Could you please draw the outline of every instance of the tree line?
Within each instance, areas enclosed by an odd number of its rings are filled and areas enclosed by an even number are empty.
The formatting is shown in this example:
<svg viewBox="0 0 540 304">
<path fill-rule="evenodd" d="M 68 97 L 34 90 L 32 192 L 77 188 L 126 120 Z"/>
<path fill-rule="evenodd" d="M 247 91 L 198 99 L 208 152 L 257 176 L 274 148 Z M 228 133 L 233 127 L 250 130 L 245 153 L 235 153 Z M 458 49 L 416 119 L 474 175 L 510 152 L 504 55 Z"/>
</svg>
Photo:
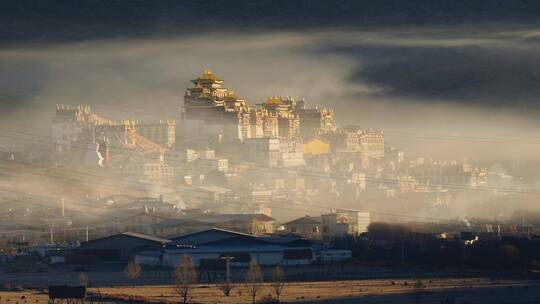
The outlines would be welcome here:
<svg viewBox="0 0 540 304">
<path fill-rule="evenodd" d="M 499 238 L 495 236 L 481 236 L 474 240 L 475 233 L 470 233 L 471 241 L 467 237 L 447 238 L 441 238 L 432 233 L 424 233 L 416 232 L 410 227 L 404 224 L 382 223 L 372 223 L 368 228 L 367 235 L 359 237 L 336 238 L 333 242 L 336 248 L 351 249 L 353 258 L 365 262 L 382 262 L 392 264 L 428 265 L 444 267 L 457 267 L 516 270 L 540 270 L 540 241 L 523 237 L 503 236 Z"/>
<path fill-rule="evenodd" d="M 258 296 L 264 288 L 270 288 L 273 295 L 262 299 L 260 303 L 280 303 L 280 299 L 286 285 L 286 278 L 282 267 L 278 265 L 273 268 L 271 274 L 271 278 L 267 285 L 264 285 L 265 281 L 263 273 L 256 260 L 252 259 L 245 274 L 244 286 L 247 288 L 249 294 L 252 299 L 252 303 L 256 303 Z M 198 282 L 198 274 L 193 259 L 189 256 L 185 255 L 181 257 L 179 262 L 173 270 L 172 277 L 172 287 L 182 303 L 187 303 L 193 299 L 192 291 Z M 140 266 L 136 261 L 132 260 L 128 264 L 125 269 L 125 273 L 131 284 L 131 288 L 135 288 L 135 281 L 140 278 L 142 270 Z M 232 284 L 229 279 L 218 285 L 224 296 L 230 296 L 231 292 L 237 285 Z M 84 276 L 85 286 L 88 279 Z"/>
</svg>

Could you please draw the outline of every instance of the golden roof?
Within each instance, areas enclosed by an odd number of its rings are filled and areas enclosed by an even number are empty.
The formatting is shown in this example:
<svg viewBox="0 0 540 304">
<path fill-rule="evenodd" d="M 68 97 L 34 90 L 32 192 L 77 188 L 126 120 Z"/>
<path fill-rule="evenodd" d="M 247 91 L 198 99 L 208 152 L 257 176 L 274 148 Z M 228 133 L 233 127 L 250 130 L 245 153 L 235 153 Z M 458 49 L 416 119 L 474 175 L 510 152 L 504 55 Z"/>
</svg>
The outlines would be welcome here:
<svg viewBox="0 0 540 304">
<path fill-rule="evenodd" d="M 281 104 L 282 102 L 282 101 L 281 97 L 277 96 L 269 96 L 265 102 L 263 103 L 268 104 Z"/>
<path fill-rule="evenodd" d="M 220 79 L 219 79 L 214 75 L 210 69 L 206 68 L 203 71 L 201 77 L 200 76 L 198 80 L 207 80 L 216 81 L 220 81 Z"/>
</svg>

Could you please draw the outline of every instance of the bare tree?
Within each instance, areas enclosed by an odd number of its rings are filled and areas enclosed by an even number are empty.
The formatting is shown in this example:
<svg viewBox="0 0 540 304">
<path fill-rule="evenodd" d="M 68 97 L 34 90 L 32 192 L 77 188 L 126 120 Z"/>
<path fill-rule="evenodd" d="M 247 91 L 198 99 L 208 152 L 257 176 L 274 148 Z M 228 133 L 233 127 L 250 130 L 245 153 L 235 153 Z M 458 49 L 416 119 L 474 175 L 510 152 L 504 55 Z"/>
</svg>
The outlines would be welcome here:
<svg viewBox="0 0 540 304">
<path fill-rule="evenodd" d="M 245 280 L 248 286 L 248 288 L 249 292 L 252 297 L 252 303 L 255 304 L 255 301 L 257 293 L 260 288 L 260 285 L 263 281 L 263 275 L 260 267 L 256 261 L 256 260 L 252 259 L 250 262 L 248 271 L 247 271 Z"/>
<path fill-rule="evenodd" d="M 278 303 L 280 302 L 280 297 L 282 293 L 285 286 L 286 280 L 285 282 L 285 277 L 283 269 L 280 265 L 277 265 L 272 271 L 272 280 L 271 287 L 272 287 L 277 299 Z"/>
<path fill-rule="evenodd" d="M 188 302 L 189 293 L 192 286 L 197 283 L 197 274 L 194 263 L 191 257 L 185 255 L 181 257 L 180 262 L 176 267 L 174 271 L 174 283 L 173 287 L 177 294 L 178 293 L 182 300 L 184 304 Z"/>
<path fill-rule="evenodd" d="M 134 288 L 135 282 L 140 276 L 141 272 L 141 268 L 139 264 L 135 261 L 133 260 L 129 262 L 125 270 L 125 272 L 127 276 L 131 281 L 132 285 L 132 288 Z"/>
</svg>

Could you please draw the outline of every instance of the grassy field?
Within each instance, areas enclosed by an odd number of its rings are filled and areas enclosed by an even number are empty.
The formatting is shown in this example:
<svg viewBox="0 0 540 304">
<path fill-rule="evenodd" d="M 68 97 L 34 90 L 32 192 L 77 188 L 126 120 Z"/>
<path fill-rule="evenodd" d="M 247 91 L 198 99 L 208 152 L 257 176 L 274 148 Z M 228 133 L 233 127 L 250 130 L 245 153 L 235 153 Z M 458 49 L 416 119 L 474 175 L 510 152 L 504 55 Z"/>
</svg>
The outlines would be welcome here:
<svg viewBox="0 0 540 304">
<path fill-rule="evenodd" d="M 453 298 L 456 303 L 536 303 L 540 296 L 540 282 L 530 281 L 495 281 L 483 278 L 450 278 L 446 279 L 422 279 L 423 288 L 414 287 L 417 281 L 413 279 L 405 280 L 401 279 L 397 280 L 386 279 L 382 280 L 332 281 L 301 283 L 290 283 L 286 285 L 281 300 L 286 303 L 419 303 L 441 303 L 441 299 Z M 133 300 L 150 303 L 179 303 L 179 297 L 170 286 L 138 286 L 134 287 L 115 287 L 100 288 L 100 294 L 116 299 L 120 302 L 127 302 Z M 251 303 L 251 298 L 246 285 L 235 285 L 229 297 L 225 297 L 219 288 L 215 285 L 195 285 L 191 292 L 190 303 L 213 304 L 236 304 Z M 20 304 L 25 303 L 47 303 L 47 295 L 38 291 L 27 290 L 18 292 L 0 292 L 0 303 Z M 267 284 L 262 284 L 257 299 L 273 294 L 271 287 Z M 98 292 L 91 288 L 89 292 Z"/>
</svg>

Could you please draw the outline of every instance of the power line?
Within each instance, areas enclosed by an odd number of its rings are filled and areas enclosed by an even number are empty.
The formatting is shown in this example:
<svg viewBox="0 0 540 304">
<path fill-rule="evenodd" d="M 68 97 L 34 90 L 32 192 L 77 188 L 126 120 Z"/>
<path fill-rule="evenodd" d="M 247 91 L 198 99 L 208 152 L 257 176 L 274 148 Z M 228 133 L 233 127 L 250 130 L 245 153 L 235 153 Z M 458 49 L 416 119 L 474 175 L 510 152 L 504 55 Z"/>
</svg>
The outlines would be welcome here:
<svg viewBox="0 0 540 304">
<path fill-rule="evenodd" d="M 379 212 L 369 212 L 375 214 L 401 218 L 427 219 L 432 220 L 443 221 L 448 219 L 420 216 L 404 215 Z M 236 200 L 234 201 L 228 201 L 217 204 L 228 205 L 236 205 L 240 204 L 244 206 L 251 204 L 253 202 Z M 280 206 L 273 204 L 269 203 L 265 203 L 264 205 L 270 207 L 278 209 L 290 210 L 295 211 L 305 211 L 305 209 L 299 209 L 287 207 Z M 298 206 L 299 207 L 311 207 L 320 208 L 324 210 L 330 209 L 333 207 L 329 206 L 318 205 L 307 202 L 306 203 Z M 182 188 L 177 190 L 182 191 L 182 190 L 190 192 L 201 192 L 207 195 L 207 192 L 195 189 L 186 189 Z M 346 208 L 336 208 L 342 210 L 349 210 Z M 304 201 L 298 201 L 301 202 L 306 202 Z"/>
<path fill-rule="evenodd" d="M 462 184 L 457 184 L 442 183 L 425 186 L 428 188 L 434 188 L 438 190 L 442 187 L 446 187 L 452 190 L 464 190 L 487 191 L 497 191 L 503 193 L 529 193 L 536 194 L 540 193 L 540 190 L 534 189 L 527 189 L 495 187 L 486 187 L 480 186 L 472 188 L 466 186 Z M 295 172 L 297 175 L 305 177 L 322 178 L 337 180 L 342 180 L 349 181 L 348 177 L 341 175 L 336 175 L 320 174 L 305 172 Z M 364 179 L 368 182 L 391 185 L 398 185 L 400 184 L 399 180 L 380 178 L 371 178 L 367 177 Z M 93 175 L 87 172 L 78 171 L 54 167 L 40 167 L 46 169 L 57 169 L 78 174 L 82 174 L 86 176 L 93 176 L 99 178 L 104 178 L 100 175 Z M 282 170 L 273 168 L 252 166 L 252 168 L 247 168 L 247 170 L 264 171 L 278 173 L 287 173 Z M 28 165 L 27 163 L 15 161 L 0 160 L 7 163 L 12 162 L 37 167 L 34 165 Z M 147 182 L 146 185 L 150 184 L 156 186 L 167 188 L 171 187 L 166 185 L 153 183 L 153 184 Z M 241 165 L 252 165 L 248 163 L 238 163 Z M 117 179 L 125 182 L 125 178 L 115 178 Z M 178 186 L 172 189 L 178 190 Z"/>
<path fill-rule="evenodd" d="M 508 138 L 484 137 L 464 136 L 446 135 L 440 134 L 418 133 L 404 133 L 384 130 L 385 136 L 389 135 L 391 137 L 398 137 L 411 138 L 421 140 L 427 140 L 450 141 L 459 141 L 479 143 L 500 144 L 512 144 L 535 145 L 540 145 L 540 138 Z"/>
<path fill-rule="evenodd" d="M 392 130 L 384 130 L 384 134 L 395 137 L 402 137 L 423 140 L 436 140 L 459 141 L 494 144 L 496 143 L 515 144 L 536 145 L 540 145 L 540 138 L 494 137 L 472 136 L 468 136 L 441 134 L 424 133 L 404 132 Z M 113 109 L 119 112 L 136 113 L 155 116 L 155 113 L 162 113 L 171 114 L 170 110 L 141 107 L 135 107 L 130 105 L 129 107 L 94 104 L 91 107 L 107 109 Z M 38 98 L 46 99 L 47 101 L 51 99 L 60 101 L 63 103 L 67 102 L 71 103 L 80 104 L 80 101 L 61 99 L 57 97 L 46 96 L 41 94 L 18 93 L 18 92 L 12 95 L 39 97 Z M 3 93 L 0 96 L 6 96 L 11 97 L 9 94 Z M 48 107 L 47 105 L 39 105 Z M 158 116 L 162 118 L 164 116 Z"/>
<path fill-rule="evenodd" d="M 418 219 L 431 220 L 431 222 L 426 223 L 433 223 L 433 221 L 447 221 L 451 219 L 447 219 L 422 216 L 404 215 L 388 213 L 378 212 L 369 212 L 376 215 L 387 216 L 393 218 L 403 218 Z M 120 220 L 124 220 L 129 219 L 135 216 L 121 217 L 117 217 L 100 214 L 98 216 Z M 13 193 L 27 195 L 26 193 L 19 191 L 4 188 L 0 188 L 0 191 Z M 305 209 L 297 209 L 288 207 L 274 206 L 269 205 L 278 209 L 292 210 L 295 211 L 305 211 Z M 36 197 L 44 199 L 50 199 L 54 200 L 56 199 L 48 196 L 38 195 L 33 194 L 32 197 Z M 89 207 L 100 208 L 100 210 L 104 210 L 101 207 L 84 205 L 74 201 L 68 201 L 80 206 Z M 54 206 L 41 204 L 34 202 L 29 202 L 30 204 L 34 204 L 40 206 L 44 206 L 50 208 Z M 224 204 L 235 204 L 244 203 L 246 202 L 228 202 Z M 326 206 L 318 206 L 327 209 L 329 208 Z M 478 224 L 483 227 L 484 223 Z M 312 208 L 318 205 L 311 205 Z M 78 211 L 79 212 L 88 212 L 86 211 Z M 471 222 L 475 222 L 470 220 L 469 220 Z"/>
<path fill-rule="evenodd" d="M 462 184 L 442 183 L 435 183 L 437 184 L 422 185 L 429 188 L 436 188 L 445 187 L 458 190 L 462 189 L 469 190 L 494 191 L 505 192 L 532 193 L 539 192 L 539 190 L 533 189 L 522 189 L 497 187 L 479 186 L 471 188 L 470 187 L 466 187 Z M 284 171 L 291 171 L 291 170 L 259 166 L 255 164 L 246 162 L 237 162 L 229 161 L 230 164 L 243 166 L 241 165 L 249 166 L 246 170 L 252 170 L 261 169 L 268 172 L 284 173 Z M 312 172 L 298 171 L 294 171 L 297 175 L 310 177 L 348 180 L 348 178 L 342 175 L 317 174 Z M 365 177 L 366 181 L 385 184 L 398 185 L 400 181 L 389 179 Z M 0 137 L 4 137 L 46 144 L 55 145 L 55 143 L 38 141 L 32 139 L 22 138 L 6 135 L 0 135 Z M 50 136 L 40 135 L 2 129 L 0 129 L 2 131 L 12 132 L 17 134 L 50 138 L 55 138 Z M 111 146 L 110 147 L 125 151 L 134 152 L 132 149 L 118 146 Z M 81 145 L 76 145 L 71 147 L 73 148 L 88 151 L 88 147 Z M 146 158 L 155 161 L 156 159 L 150 156 L 144 155 L 138 155 L 138 157 Z M 170 160 L 180 160 L 179 158 L 169 157 Z"/>
<path fill-rule="evenodd" d="M 382 217 L 386 216 L 393 219 L 398 218 L 405 218 L 418 220 L 420 219 L 425 220 L 429 220 L 429 222 L 421 222 L 428 224 L 433 224 L 433 221 L 441 222 L 442 221 L 447 221 L 451 219 L 447 219 L 422 216 L 404 215 L 388 213 L 380 212 L 369 212 L 372 214 Z M 84 227 L 80 228 L 70 228 L 72 230 L 83 230 L 90 229 L 94 230 L 98 227 L 105 226 L 110 223 L 104 223 L 97 225 L 90 226 L 87 228 Z M 117 220 L 126 220 L 134 217 L 138 215 L 123 217 L 116 217 L 100 214 L 97 215 L 100 216 Z M 28 194 L 22 192 L 4 188 L 0 188 L 0 191 L 16 193 L 26 195 Z M 40 204 L 33 201 L 28 202 L 35 205 L 51 208 L 52 206 L 48 205 Z M 279 207 L 275 206 L 275 208 L 281 208 L 287 210 L 304 211 L 300 210 L 288 207 Z M 485 223 L 473 224 L 471 223 L 470 226 L 485 227 Z M 31 195 L 34 197 L 44 198 L 48 198 L 55 199 L 50 197 L 39 195 Z M 79 203 L 75 204 L 85 207 L 90 207 L 92 206 L 83 205 Z M 0 231 L 0 235 L 4 233 L 4 231 Z M 61 228 L 61 230 L 69 229 L 67 228 Z M 236 203 L 230 202 L 228 204 L 234 204 Z M 348 211 L 350 211 L 346 209 L 340 209 Z M 43 234 L 47 234 L 50 232 L 46 232 Z M 8 231 L 9 234 L 13 231 Z M 470 220 L 469 220 L 470 222 L 475 222 Z M 324 208 L 327 209 L 327 207 Z"/>
<path fill-rule="evenodd" d="M 90 108 L 105 109 L 111 109 L 117 112 L 128 113 L 134 113 L 157 117 L 156 113 L 162 113 L 170 115 L 172 110 L 141 107 L 135 107 L 131 105 L 129 107 L 119 106 L 115 106 L 107 104 L 93 103 Z M 33 107 L 39 107 L 54 110 L 54 104 L 50 104 L 50 100 L 58 101 L 58 104 L 62 104 L 67 103 L 78 105 L 82 103 L 79 101 L 57 98 L 59 97 L 51 97 L 40 94 L 20 93 L 18 92 L 14 94 L 0 93 L 0 96 L 9 97 L 18 96 L 22 96 L 31 97 L 36 100 L 44 100 L 48 103 L 42 104 L 31 103 Z M 20 103 L 7 101 L 3 101 L 3 104 L 7 104 L 20 105 Z M 164 116 L 158 116 L 162 118 Z M 172 116 L 177 116 L 176 114 Z"/>
<path fill-rule="evenodd" d="M 425 219 L 441 221 L 448 220 L 448 219 L 437 218 L 431 217 L 413 216 L 409 215 L 396 214 L 377 212 L 370 212 L 373 214 L 377 214 L 381 215 L 390 216 L 394 218 L 398 217 L 399 218 L 406 218 Z M 287 207 L 280 206 L 269 204 L 264 204 L 277 209 L 281 209 L 299 211 L 305 211 L 305 209 L 298 209 Z M 250 202 L 242 201 L 227 201 L 220 204 L 227 205 L 243 204 L 242 205 L 250 204 Z M 298 207 L 315 207 L 325 209 L 325 210 L 331 208 L 330 206 L 325 206 L 310 204 L 304 205 L 304 204 Z M 186 189 L 176 189 L 178 190 L 201 192 L 194 189 Z M 25 194 L 27 193 L 17 192 L 21 194 Z M 57 178 L 62 178 L 55 176 L 51 176 Z M 3 191 L 7 191 L 6 189 L 2 189 Z M 12 190 L 8 192 L 16 192 Z M 100 214 L 101 217 L 105 215 Z M 208 192 L 202 192 L 206 194 Z M 50 205 L 46 207 L 51 207 Z M 79 204 L 81 203 L 76 203 Z"/>
<path fill-rule="evenodd" d="M 508 192 L 516 192 L 520 193 L 531 192 L 527 189 L 515 189 L 487 187 L 478 187 L 472 189 L 483 190 L 495 191 Z M 395 180 L 387 179 L 383 179 L 379 178 L 370 180 L 368 177 L 366 180 L 371 182 L 385 184 L 391 184 L 395 185 L 399 183 Z M 313 173 L 309 175 L 301 172 L 297 172 L 298 175 L 310 176 L 311 177 L 323 178 L 346 179 L 346 177 L 341 176 L 317 175 L 313 174 Z M 452 188 L 457 189 L 465 189 L 470 190 L 470 188 L 466 188 L 459 184 L 458 185 L 448 184 L 438 184 L 430 187 L 438 187 L 443 186 Z M 264 170 L 269 171 L 272 169 L 263 166 Z M 252 171 L 254 168 L 253 166 L 247 169 Z M 282 173 L 282 171 L 279 172 Z M 120 148 L 122 147 L 117 147 Z"/>
</svg>

